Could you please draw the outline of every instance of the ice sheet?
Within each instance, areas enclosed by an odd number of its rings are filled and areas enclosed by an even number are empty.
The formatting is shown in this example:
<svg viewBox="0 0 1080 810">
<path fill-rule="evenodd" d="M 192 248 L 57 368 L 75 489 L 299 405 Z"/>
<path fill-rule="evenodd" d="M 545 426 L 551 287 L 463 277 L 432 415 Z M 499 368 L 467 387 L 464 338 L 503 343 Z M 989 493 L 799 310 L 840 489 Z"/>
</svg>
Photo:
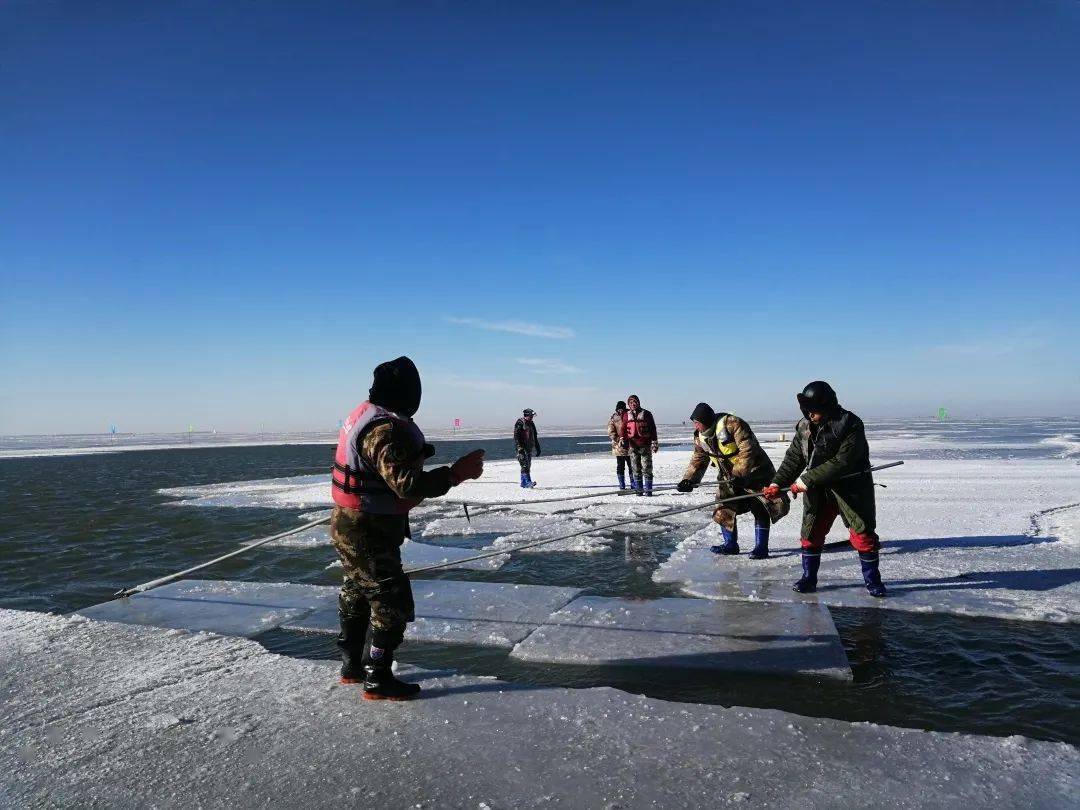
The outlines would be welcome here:
<svg viewBox="0 0 1080 810">
<path fill-rule="evenodd" d="M 649 807 L 712 808 L 738 802 L 744 806 L 826 808 L 873 805 L 884 808 L 1075 807 L 1080 751 L 1066 744 L 909 730 L 812 718 L 776 711 L 664 702 L 604 688 L 584 689 L 537 688 L 485 678 L 406 669 L 402 674 L 422 682 L 425 699 L 401 705 L 360 701 L 357 688 L 336 685 L 337 662 L 296 660 L 268 653 L 254 642 L 3 610 L 0 614 L 0 702 L 6 713 L 0 728 L 0 796 L 5 806 L 161 806 L 342 808 L 371 800 L 395 807 Z"/>
<path fill-rule="evenodd" d="M 510 648 L 546 620 L 549 616 L 580 593 L 578 589 L 556 587 L 443 580 L 414 580 L 412 586 L 416 608 L 416 621 L 408 626 L 406 639 L 417 641 Z M 338 633 L 338 617 L 335 609 L 318 611 L 305 618 L 284 622 L 283 629 L 330 633 Z"/>
<path fill-rule="evenodd" d="M 289 621 L 299 619 L 312 611 L 336 603 L 337 588 L 286 583 L 252 583 L 202 580 L 186 580 L 169 584 L 145 593 L 81 609 L 78 613 L 84 617 L 132 624 L 218 633 L 224 635 L 253 637 Z"/>
<path fill-rule="evenodd" d="M 664 598 L 646 601 L 584 595 L 557 612 L 513 650 L 512 657 L 537 662 L 673 667 L 722 671 L 812 676 L 851 680 L 851 673 L 832 619 L 825 608 L 811 605 L 770 605 L 741 602 L 711 603 L 700 599 Z"/>
</svg>

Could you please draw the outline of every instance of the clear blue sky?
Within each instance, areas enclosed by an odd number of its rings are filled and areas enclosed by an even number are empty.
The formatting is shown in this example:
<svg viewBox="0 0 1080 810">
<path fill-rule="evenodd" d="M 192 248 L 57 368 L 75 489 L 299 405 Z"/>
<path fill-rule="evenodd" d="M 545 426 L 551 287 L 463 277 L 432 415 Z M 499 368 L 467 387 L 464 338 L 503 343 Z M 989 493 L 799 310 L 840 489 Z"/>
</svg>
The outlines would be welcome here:
<svg viewBox="0 0 1080 810">
<path fill-rule="evenodd" d="M 942 404 L 957 414 L 1077 414 L 1080 404 L 1080 5 L 1074 0 L 635 3 L 39 2 L 8 0 L 0 9 L 0 433 L 184 430 L 189 425 L 234 430 L 328 428 L 365 395 L 374 363 L 407 353 L 426 377 L 421 423 L 501 424 L 531 405 L 548 425 L 604 421 L 616 400 L 636 391 L 660 419 L 683 420 L 699 399 L 753 418 L 795 415 L 794 392 L 812 378 L 830 379 L 846 404 L 867 416 L 931 414 Z"/>
</svg>

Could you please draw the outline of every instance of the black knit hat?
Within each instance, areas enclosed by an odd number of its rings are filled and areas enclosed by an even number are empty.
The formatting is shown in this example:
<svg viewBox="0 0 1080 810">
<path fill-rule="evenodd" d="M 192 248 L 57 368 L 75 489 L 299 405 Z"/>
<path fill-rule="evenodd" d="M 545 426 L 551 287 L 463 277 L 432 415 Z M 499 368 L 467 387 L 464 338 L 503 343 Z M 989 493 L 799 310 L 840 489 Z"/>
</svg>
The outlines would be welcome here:
<svg viewBox="0 0 1080 810">
<path fill-rule="evenodd" d="M 411 417 L 416 413 L 420 406 L 422 390 L 419 372 L 411 359 L 404 355 L 394 360 L 382 363 L 374 369 L 372 386 L 369 390 L 369 401 L 401 415 Z"/>
<path fill-rule="evenodd" d="M 627 408 L 625 401 L 620 400 L 616 403 L 615 410 L 616 412 L 620 411 L 625 411 Z"/>
<path fill-rule="evenodd" d="M 711 406 L 704 402 L 700 402 L 694 409 L 690 417 L 692 421 L 697 421 L 710 427 L 715 421 L 716 415 Z"/>
</svg>

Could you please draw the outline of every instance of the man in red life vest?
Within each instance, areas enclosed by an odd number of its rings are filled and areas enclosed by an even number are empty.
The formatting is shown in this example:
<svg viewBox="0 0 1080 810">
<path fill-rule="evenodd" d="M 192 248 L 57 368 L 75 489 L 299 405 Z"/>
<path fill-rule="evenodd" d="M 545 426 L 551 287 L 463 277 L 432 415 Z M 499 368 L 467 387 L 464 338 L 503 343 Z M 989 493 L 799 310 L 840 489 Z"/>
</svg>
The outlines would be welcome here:
<svg viewBox="0 0 1080 810">
<path fill-rule="evenodd" d="M 421 401 L 421 380 L 411 359 L 400 357 L 376 367 L 368 400 L 360 404 L 343 422 L 334 461 L 331 492 L 335 504 L 330 523 L 332 541 L 342 561 L 344 573 L 339 602 L 340 634 L 337 641 L 343 657 L 342 683 L 363 683 L 364 699 L 408 700 L 419 695 L 419 685 L 402 682 L 392 675 L 393 653 L 403 640 L 407 622 L 415 620 L 411 585 L 402 568 L 400 547 L 409 534 L 408 511 L 424 499 L 441 496 L 465 480 L 479 478 L 483 470 L 483 450 L 475 450 L 449 466 L 424 471 L 424 461 L 436 452 L 412 419 Z"/>
<path fill-rule="evenodd" d="M 625 433 L 631 468 L 631 475 L 638 495 L 652 496 L 653 482 L 652 454 L 658 450 L 658 436 L 655 422 L 651 412 L 642 408 L 639 398 L 635 393 L 627 397 L 628 409 L 625 416 Z"/>
</svg>

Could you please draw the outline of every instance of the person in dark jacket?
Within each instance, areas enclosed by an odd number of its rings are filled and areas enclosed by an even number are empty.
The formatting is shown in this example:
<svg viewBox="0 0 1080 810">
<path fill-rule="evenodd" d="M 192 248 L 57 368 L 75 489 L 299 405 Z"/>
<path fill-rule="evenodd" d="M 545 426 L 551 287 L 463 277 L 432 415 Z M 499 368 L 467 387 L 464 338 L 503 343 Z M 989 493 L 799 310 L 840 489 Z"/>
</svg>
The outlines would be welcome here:
<svg viewBox="0 0 1080 810">
<path fill-rule="evenodd" d="M 759 491 L 771 482 L 776 469 L 746 421 L 730 413 L 717 413 L 705 402 L 697 404 L 690 417 L 695 426 L 693 454 L 682 479 L 676 487 L 679 492 L 689 492 L 700 483 L 710 465 L 717 468 L 718 500 Z M 721 526 L 725 543 L 710 547 L 714 553 L 728 555 L 739 554 L 736 515 L 749 512 L 753 514 L 755 522 L 755 542 L 749 557 L 756 560 L 768 558 L 770 526 L 788 513 L 791 504 L 785 492 L 775 499 L 751 498 L 717 506 L 712 519 Z"/>
<path fill-rule="evenodd" d="M 642 408 L 637 394 L 631 394 L 626 400 L 628 407 L 625 423 L 626 440 L 631 466 L 631 476 L 636 486 L 637 495 L 652 496 L 653 478 L 652 456 L 658 449 L 658 435 L 654 418 L 651 412 Z"/>
<path fill-rule="evenodd" d="M 797 398 L 803 417 L 797 424 L 794 437 L 784 459 L 771 484 L 764 491 L 769 498 L 779 498 L 782 489 L 789 489 L 793 497 L 804 494 L 804 512 L 801 533 L 803 575 L 794 585 L 795 592 L 806 593 L 815 592 L 821 552 L 827 535 L 838 515 L 849 530 L 849 541 L 859 554 L 865 586 L 872 596 L 885 597 L 887 592 L 879 574 L 879 538 L 876 532 L 876 518 L 874 484 L 871 473 L 856 475 L 870 468 L 869 449 L 862 420 L 839 405 L 836 393 L 827 382 L 815 381 L 807 385 Z"/>
<path fill-rule="evenodd" d="M 523 416 L 515 422 L 513 433 L 516 449 L 516 454 L 521 473 L 521 480 L 520 484 L 522 488 L 531 488 L 537 485 L 531 478 L 531 461 L 533 455 L 540 456 L 541 452 L 537 431 L 534 421 L 535 412 L 529 407 L 523 410 Z"/>
</svg>

